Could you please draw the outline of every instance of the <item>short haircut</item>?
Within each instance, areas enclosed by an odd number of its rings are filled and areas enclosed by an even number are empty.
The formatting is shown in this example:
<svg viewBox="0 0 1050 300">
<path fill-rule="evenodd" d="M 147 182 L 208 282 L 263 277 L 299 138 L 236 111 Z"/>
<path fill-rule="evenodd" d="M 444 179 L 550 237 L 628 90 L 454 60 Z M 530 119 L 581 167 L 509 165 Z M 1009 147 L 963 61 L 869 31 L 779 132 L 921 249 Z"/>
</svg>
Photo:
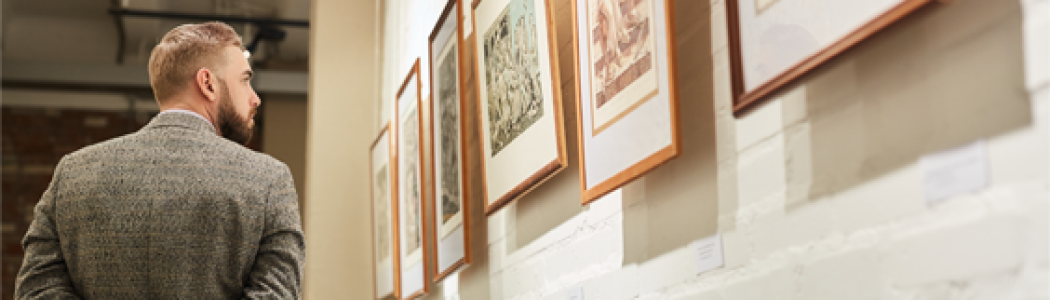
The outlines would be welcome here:
<svg viewBox="0 0 1050 300">
<path fill-rule="evenodd" d="M 187 24 L 179 26 L 169 31 L 153 49 L 149 60 L 148 69 L 151 87 L 158 102 L 163 102 L 180 93 L 192 83 L 197 72 L 201 68 L 208 68 L 214 72 L 218 72 L 226 63 L 223 52 L 226 47 L 233 46 L 244 49 L 240 36 L 227 24 L 219 22 L 207 22 L 199 24 Z"/>
</svg>

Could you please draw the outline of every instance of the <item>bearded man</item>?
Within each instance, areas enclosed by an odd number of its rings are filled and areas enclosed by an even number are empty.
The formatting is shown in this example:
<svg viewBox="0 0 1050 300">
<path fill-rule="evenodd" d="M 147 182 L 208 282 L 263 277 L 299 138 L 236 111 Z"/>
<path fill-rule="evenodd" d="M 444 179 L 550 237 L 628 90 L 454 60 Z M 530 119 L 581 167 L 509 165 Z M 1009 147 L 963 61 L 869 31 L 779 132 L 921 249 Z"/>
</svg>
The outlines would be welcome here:
<svg viewBox="0 0 1050 300">
<path fill-rule="evenodd" d="M 23 241 L 25 257 L 17 277 L 15 294 L 18 299 L 54 298 L 118 299 L 181 299 L 300 298 L 305 249 L 296 193 L 288 166 L 271 157 L 243 147 L 252 136 L 255 112 L 261 103 L 249 82 L 253 74 L 239 35 L 225 23 L 212 22 L 179 26 L 167 33 L 152 51 L 148 66 L 151 85 L 162 112 L 140 131 L 78 150 L 62 158 L 55 170 L 53 179 L 35 209 L 35 216 Z"/>
</svg>

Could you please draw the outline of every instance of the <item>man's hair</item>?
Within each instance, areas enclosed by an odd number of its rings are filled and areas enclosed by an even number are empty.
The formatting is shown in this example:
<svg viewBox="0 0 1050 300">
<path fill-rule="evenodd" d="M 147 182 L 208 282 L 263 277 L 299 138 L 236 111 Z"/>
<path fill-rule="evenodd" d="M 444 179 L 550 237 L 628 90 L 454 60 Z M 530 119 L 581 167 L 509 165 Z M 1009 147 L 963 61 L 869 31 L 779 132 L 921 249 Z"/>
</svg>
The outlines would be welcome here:
<svg viewBox="0 0 1050 300">
<path fill-rule="evenodd" d="M 152 88 L 158 102 L 163 102 L 181 92 L 194 81 L 195 74 L 201 68 L 208 68 L 214 72 L 226 65 L 225 57 L 222 53 L 227 46 L 234 46 L 243 49 L 242 40 L 235 30 L 226 24 L 219 22 L 209 22 L 200 24 L 189 24 L 178 26 L 167 33 L 152 51 L 149 61 L 148 69 Z"/>
</svg>

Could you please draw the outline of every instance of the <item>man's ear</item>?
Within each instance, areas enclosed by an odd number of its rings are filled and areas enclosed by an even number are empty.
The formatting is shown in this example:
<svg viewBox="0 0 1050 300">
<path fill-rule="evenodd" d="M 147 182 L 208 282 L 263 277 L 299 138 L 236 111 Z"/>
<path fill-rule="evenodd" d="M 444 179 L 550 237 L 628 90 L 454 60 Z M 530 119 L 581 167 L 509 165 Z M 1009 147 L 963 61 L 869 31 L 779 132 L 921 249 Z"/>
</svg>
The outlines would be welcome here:
<svg viewBox="0 0 1050 300">
<path fill-rule="evenodd" d="M 206 68 L 200 68 L 197 72 L 195 76 L 195 84 L 201 93 L 207 101 L 212 102 L 217 100 L 218 98 L 216 83 L 217 78 L 211 71 Z"/>
</svg>

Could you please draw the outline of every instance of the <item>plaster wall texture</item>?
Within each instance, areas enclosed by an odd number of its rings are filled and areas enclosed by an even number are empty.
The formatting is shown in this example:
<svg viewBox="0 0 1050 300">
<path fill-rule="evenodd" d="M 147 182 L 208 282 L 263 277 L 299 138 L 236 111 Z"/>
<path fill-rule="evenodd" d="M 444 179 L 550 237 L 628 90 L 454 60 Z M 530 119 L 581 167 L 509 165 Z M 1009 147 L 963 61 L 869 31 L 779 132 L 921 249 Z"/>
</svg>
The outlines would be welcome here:
<svg viewBox="0 0 1050 300">
<path fill-rule="evenodd" d="M 369 160 L 368 151 L 378 129 L 374 127 L 375 101 L 378 97 L 379 65 L 375 60 L 378 50 L 374 42 L 378 34 L 377 3 L 370 1 L 317 0 L 311 3 L 310 58 L 309 92 L 305 112 L 305 176 L 304 190 L 300 194 L 307 251 L 303 287 L 305 299 L 367 299 L 373 295 L 374 283 L 372 279 L 371 221 Z M 286 108 L 289 119 L 294 118 L 292 108 Z"/>
<path fill-rule="evenodd" d="M 475 257 L 471 265 L 435 286 L 424 299 L 566 299 L 581 288 L 586 299 L 1050 299 L 1048 264 L 1048 141 L 1050 137 L 1050 0 L 959 0 L 920 11 L 835 58 L 746 115 L 733 117 L 724 0 L 679 0 L 675 12 L 684 153 L 675 160 L 589 206 L 579 207 L 577 155 L 571 142 L 569 168 L 491 217 L 481 217 L 474 236 Z M 931 204 L 925 200 L 921 156 L 984 140 L 990 181 L 985 189 Z M 572 99 L 569 1 L 557 0 L 555 6 L 564 99 Z M 692 242 L 720 232 L 726 266 L 698 275 Z M 575 141 L 574 108 L 566 105 L 568 141 Z"/>
</svg>

